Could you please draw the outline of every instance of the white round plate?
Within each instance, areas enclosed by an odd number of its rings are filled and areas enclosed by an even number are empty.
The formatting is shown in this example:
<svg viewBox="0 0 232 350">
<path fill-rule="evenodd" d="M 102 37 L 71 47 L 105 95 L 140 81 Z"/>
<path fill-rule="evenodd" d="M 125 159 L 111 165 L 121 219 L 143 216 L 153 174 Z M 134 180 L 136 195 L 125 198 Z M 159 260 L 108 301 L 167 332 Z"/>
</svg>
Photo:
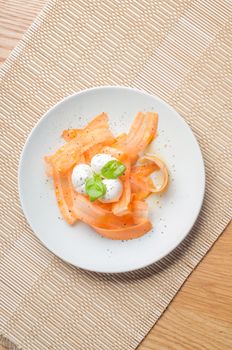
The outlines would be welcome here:
<svg viewBox="0 0 232 350">
<path fill-rule="evenodd" d="M 139 90 L 125 87 L 99 87 L 83 91 L 66 98 L 48 111 L 33 129 L 24 147 L 21 157 L 19 169 L 19 190 L 21 203 L 26 217 L 32 229 L 47 248 L 62 259 L 78 267 L 99 272 L 125 272 L 141 268 L 158 261 L 172 251 L 186 236 L 192 227 L 199 213 L 203 200 L 205 184 L 204 166 L 201 152 L 197 142 L 190 128 L 178 113 L 166 103 L 159 98 Z M 153 225 L 153 230 L 140 238 L 128 241 L 115 241 L 103 238 L 88 226 L 81 222 L 71 227 L 62 220 L 56 203 L 52 182 L 46 177 L 43 160 L 44 156 L 54 153 L 63 143 L 60 135 L 64 129 L 84 127 L 90 120 L 104 110 L 109 115 L 111 130 L 117 135 L 128 130 L 135 116 L 138 111 L 157 111 L 159 115 L 158 136 L 149 147 L 149 152 L 153 152 L 164 160 L 170 170 L 170 186 L 167 192 L 161 197 L 153 195 L 149 197 L 149 215 Z"/>
</svg>

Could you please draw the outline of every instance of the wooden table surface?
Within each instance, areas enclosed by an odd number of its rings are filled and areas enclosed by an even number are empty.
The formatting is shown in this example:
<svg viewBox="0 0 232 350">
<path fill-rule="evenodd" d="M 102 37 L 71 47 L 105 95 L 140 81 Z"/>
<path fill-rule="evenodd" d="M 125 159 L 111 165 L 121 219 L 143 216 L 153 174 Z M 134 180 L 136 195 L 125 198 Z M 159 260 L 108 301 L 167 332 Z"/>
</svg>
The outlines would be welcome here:
<svg viewBox="0 0 232 350">
<path fill-rule="evenodd" d="M 232 224 L 230 224 L 207 255 L 194 271 L 163 315 L 140 345 L 138 350 L 206 350 L 210 349 L 215 350 L 228 350 L 232 349 Z M 0 65 L 3 63 L 11 51 L 17 44 L 23 34 L 28 28 L 44 4 L 46 0 L 0 0 Z M 0 350 L 4 349 L 0 345 Z"/>
</svg>

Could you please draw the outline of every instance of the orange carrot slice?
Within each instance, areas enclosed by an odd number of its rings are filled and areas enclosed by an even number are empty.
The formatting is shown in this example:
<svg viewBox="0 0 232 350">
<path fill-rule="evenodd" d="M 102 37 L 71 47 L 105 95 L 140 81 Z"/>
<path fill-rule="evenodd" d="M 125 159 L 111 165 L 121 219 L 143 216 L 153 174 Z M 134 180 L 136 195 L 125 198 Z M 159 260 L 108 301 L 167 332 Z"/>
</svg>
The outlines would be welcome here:
<svg viewBox="0 0 232 350">
<path fill-rule="evenodd" d="M 154 171 L 159 170 L 159 166 L 155 163 L 153 161 L 149 161 L 145 163 L 147 164 L 133 166 L 131 170 L 131 176 L 140 177 L 146 177 L 152 174 Z"/>
<path fill-rule="evenodd" d="M 62 136 L 63 139 L 67 142 L 68 142 L 76 137 L 81 135 L 83 133 L 83 129 L 66 129 L 68 130 L 64 130 L 61 136 Z"/>
<path fill-rule="evenodd" d="M 76 194 L 75 196 L 73 209 L 75 216 L 84 222 L 92 226 L 95 225 L 95 226 L 110 229 L 128 225 L 133 223 L 133 217 L 131 216 L 118 217 L 109 211 L 104 209 L 100 206 L 94 202 L 90 202 L 88 198 L 80 194 Z"/>
<path fill-rule="evenodd" d="M 50 157 L 50 161 L 57 171 L 66 172 L 76 164 L 80 162 L 80 158 L 81 154 L 85 152 L 95 145 L 99 144 L 106 145 L 110 144 L 114 141 L 114 137 L 108 127 L 102 127 L 102 128 L 89 131 L 85 131 L 80 137 L 75 138 L 67 143 L 58 150 L 54 155 Z"/>
<path fill-rule="evenodd" d="M 113 146 L 113 143 L 111 146 L 107 146 L 103 147 L 101 153 L 104 153 L 109 154 L 114 157 L 118 159 L 118 160 L 122 162 L 123 162 L 125 158 L 126 159 L 128 160 L 128 156 L 125 153 L 118 149 Z"/>
<path fill-rule="evenodd" d="M 130 176 L 130 172 L 131 166 L 129 157 L 125 155 L 120 155 L 121 159 L 121 160 L 126 167 L 125 174 L 120 177 L 121 182 L 122 180 L 123 186 L 123 192 L 118 202 L 114 203 L 112 206 L 112 211 L 115 215 L 120 216 L 125 215 L 130 213 L 131 192 Z"/>
<path fill-rule="evenodd" d="M 148 197 L 151 193 L 151 188 L 155 188 L 153 183 L 151 179 L 147 177 L 155 171 L 159 169 L 158 165 L 153 162 L 149 161 L 146 164 L 142 165 L 137 165 L 132 167 L 130 177 L 131 189 L 133 194 L 133 198 L 138 200 L 142 200 Z"/>
<path fill-rule="evenodd" d="M 115 140 L 115 144 L 116 144 L 120 142 L 124 142 L 126 139 L 128 135 L 125 133 L 121 133 L 123 134 L 118 135 Z"/>
<path fill-rule="evenodd" d="M 118 202 L 114 203 L 112 207 L 112 211 L 115 215 L 120 216 L 122 216 L 130 213 L 131 192 L 131 187 L 130 183 L 129 178 L 128 178 L 124 180 L 123 185 L 123 192 Z"/>
<path fill-rule="evenodd" d="M 169 182 L 169 176 L 167 168 L 163 161 L 157 157 L 152 154 L 146 154 L 144 157 L 145 160 L 148 160 L 154 162 L 155 165 L 157 165 L 162 174 L 163 178 L 163 180 L 161 186 L 158 188 L 150 188 L 150 191 L 153 193 L 157 194 L 161 194 L 165 192 L 167 190 Z"/>
<path fill-rule="evenodd" d="M 149 220 L 144 220 L 144 221 L 137 225 L 136 225 L 129 227 L 112 229 L 100 228 L 101 227 L 92 226 L 95 230 L 98 233 L 106 238 L 114 240 L 128 240 L 137 238 L 142 236 L 146 233 L 150 231 L 152 229 L 152 225 Z"/>
<path fill-rule="evenodd" d="M 130 180 L 131 184 L 131 188 L 132 194 L 134 200 L 143 200 L 147 198 L 151 193 L 151 189 L 154 188 L 155 188 L 153 183 L 151 179 L 149 177 L 144 179 L 132 178 Z"/>
<path fill-rule="evenodd" d="M 152 225 L 148 219 L 147 220 L 148 214 L 148 210 L 147 203 L 139 201 L 135 201 L 131 204 L 132 210 L 133 224 L 121 222 L 121 226 L 114 228 L 106 228 L 100 227 L 96 225 L 92 225 L 96 232 L 107 238 L 115 240 L 127 240 L 137 238 L 143 235 L 152 229 Z"/>
<path fill-rule="evenodd" d="M 135 224 L 138 224 L 142 222 L 146 219 L 148 219 L 148 205 L 146 202 L 138 200 L 133 200 L 133 201 L 131 204 L 131 209 L 133 213 L 133 219 Z"/>
<path fill-rule="evenodd" d="M 73 207 L 74 202 L 73 191 L 71 183 L 71 175 L 70 173 L 66 174 L 61 174 L 54 169 L 53 170 L 53 179 L 56 197 L 57 199 L 57 203 L 60 210 L 62 216 L 66 221 L 68 223 L 71 225 L 76 222 L 77 218 L 72 209 Z"/>
<path fill-rule="evenodd" d="M 103 112 L 97 116 L 92 120 L 88 123 L 86 127 L 82 129 L 68 129 L 63 131 L 62 136 L 64 139 L 64 140 L 68 142 L 78 136 L 78 137 L 82 135 L 83 133 L 84 132 L 96 129 L 96 128 L 100 128 L 103 126 L 107 126 L 108 120 L 107 114 Z"/>
<path fill-rule="evenodd" d="M 126 138 L 123 138 L 117 142 L 114 146 L 115 147 L 122 150 L 125 153 L 129 155 L 134 162 L 137 158 L 139 153 L 145 150 L 149 143 L 153 140 L 155 136 L 157 131 L 158 121 L 158 114 L 150 112 L 145 113 L 139 112 L 136 117 Z"/>
</svg>

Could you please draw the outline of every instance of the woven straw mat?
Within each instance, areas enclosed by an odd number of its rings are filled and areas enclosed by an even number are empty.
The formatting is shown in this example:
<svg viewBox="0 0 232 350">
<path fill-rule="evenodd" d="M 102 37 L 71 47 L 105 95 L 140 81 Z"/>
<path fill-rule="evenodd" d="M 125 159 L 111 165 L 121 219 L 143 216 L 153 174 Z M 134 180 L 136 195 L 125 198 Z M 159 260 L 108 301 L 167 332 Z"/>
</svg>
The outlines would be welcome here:
<svg viewBox="0 0 232 350">
<path fill-rule="evenodd" d="M 228 0 L 162 0 L 90 0 L 50 0 L 21 42 L 13 52 L 1 71 L 1 111 L 2 131 L 1 172 L 2 177 L 1 236 L 1 298 L 3 305 L 1 316 L 2 343 L 21 349 L 40 350 L 72 349 L 107 350 L 134 349 L 158 319 L 188 276 L 222 232 L 232 215 L 229 209 L 231 188 L 231 120 L 232 104 L 231 83 L 232 71 L 231 67 L 232 37 L 231 25 L 232 3 Z M 28 134 L 47 109 L 66 96 L 82 89 L 100 85 L 118 85 L 136 86 L 159 96 L 172 105 L 185 119 L 191 127 L 200 144 L 205 159 L 207 182 L 205 200 L 201 214 L 194 228 L 185 241 L 170 255 L 158 263 L 145 269 L 130 273 L 117 275 L 90 273 L 68 265 L 48 251 L 32 233 L 21 211 L 17 190 L 17 167 L 21 150 Z"/>
</svg>

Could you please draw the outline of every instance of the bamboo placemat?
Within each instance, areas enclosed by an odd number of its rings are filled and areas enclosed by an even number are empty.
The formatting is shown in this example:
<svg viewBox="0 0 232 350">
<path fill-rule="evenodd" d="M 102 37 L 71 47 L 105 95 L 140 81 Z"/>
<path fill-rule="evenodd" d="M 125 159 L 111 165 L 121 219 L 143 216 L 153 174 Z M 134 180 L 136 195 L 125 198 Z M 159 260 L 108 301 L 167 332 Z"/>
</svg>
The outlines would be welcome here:
<svg viewBox="0 0 232 350">
<path fill-rule="evenodd" d="M 1 159 L 2 190 L 1 215 L 1 298 L 3 305 L 1 316 L 1 327 L 2 343 L 14 345 L 15 349 L 75 349 L 106 350 L 134 349 L 161 315 L 183 283 L 223 230 L 231 217 L 230 197 L 231 189 L 231 118 L 232 106 L 231 81 L 232 73 L 231 64 L 232 42 L 231 20 L 232 6 L 230 1 L 222 0 L 211 1 L 173 0 L 158 1 L 116 0 L 50 0 L 36 21 L 3 67 L 1 75 L 2 154 Z M 161 97 L 174 106 L 190 125 L 198 139 L 203 153 L 206 167 L 207 183 L 205 202 L 197 224 L 184 242 L 170 255 L 155 265 L 129 274 L 103 275 L 82 271 L 63 262 L 48 251 L 36 238 L 26 223 L 19 204 L 17 190 L 17 167 L 20 153 L 28 133 L 47 109 L 68 94 L 93 86 L 111 84 L 128 85 L 144 89 Z"/>
</svg>

